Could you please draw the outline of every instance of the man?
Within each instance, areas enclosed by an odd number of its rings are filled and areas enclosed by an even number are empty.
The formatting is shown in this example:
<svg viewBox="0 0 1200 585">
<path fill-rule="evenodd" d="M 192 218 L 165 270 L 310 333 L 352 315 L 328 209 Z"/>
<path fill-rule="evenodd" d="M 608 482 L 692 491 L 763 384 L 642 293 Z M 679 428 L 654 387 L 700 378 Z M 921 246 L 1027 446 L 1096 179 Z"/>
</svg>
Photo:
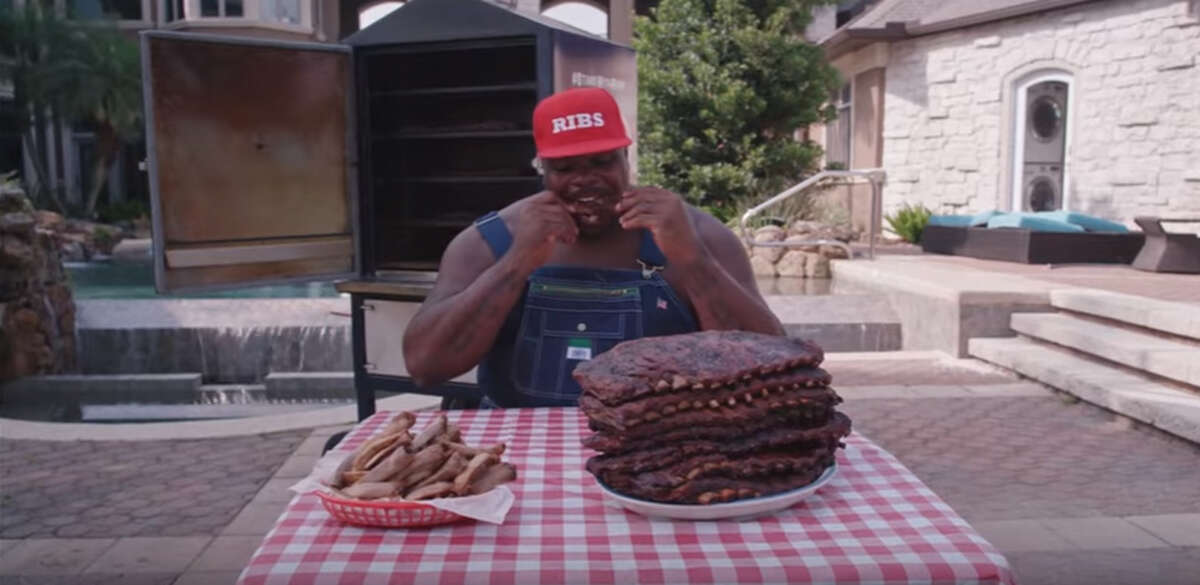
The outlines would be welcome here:
<svg viewBox="0 0 1200 585">
<path fill-rule="evenodd" d="M 408 371 L 418 385 L 436 385 L 479 365 L 478 380 L 486 395 L 484 406 L 514 407 L 575 405 L 580 389 L 570 375 L 576 365 L 624 340 L 708 329 L 737 329 L 782 335 L 782 328 L 758 292 L 749 262 L 737 237 L 716 219 L 685 203 L 679 195 L 659 188 L 631 186 L 626 148 L 629 144 L 616 102 L 603 88 L 576 88 L 556 94 L 540 102 L 533 113 L 533 132 L 546 189 L 485 216 L 457 236 L 444 251 L 436 284 L 405 332 L 404 351 Z"/>
</svg>

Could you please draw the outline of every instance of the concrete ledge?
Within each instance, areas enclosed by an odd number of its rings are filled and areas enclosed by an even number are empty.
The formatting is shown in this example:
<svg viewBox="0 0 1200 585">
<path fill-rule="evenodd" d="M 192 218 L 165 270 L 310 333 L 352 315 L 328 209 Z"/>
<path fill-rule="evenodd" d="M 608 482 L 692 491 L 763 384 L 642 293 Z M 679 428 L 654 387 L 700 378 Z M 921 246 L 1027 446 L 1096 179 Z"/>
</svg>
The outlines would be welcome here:
<svg viewBox="0 0 1200 585">
<path fill-rule="evenodd" d="M 354 375 L 352 371 L 335 371 L 333 372 L 273 372 L 267 375 L 264 381 L 267 396 L 271 398 L 317 398 L 340 397 L 355 398 Z"/>
<path fill-rule="evenodd" d="M 812 340 L 827 351 L 842 352 L 867 351 L 893 351 L 901 348 L 901 324 L 885 295 L 871 295 L 765 296 L 768 305 L 783 324 L 788 336 Z"/>
<path fill-rule="evenodd" d="M 919 256 L 890 256 L 873 260 L 839 260 L 832 263 L 835 290 L 842 286 L 884 294 L 902 325 L 902 347 L 906 350 L 939 350 L 956 357 L 967 357 L 968 343 L 971 338 L 1012 336 L 1008 321 L 1014 312 L 1051 312 L 1049 290 L 1062 286 L 1025 278 L 926 262 Z"/>
<path fill-rule="evenodd" d="M 1051 290 L 1050 297 L 1053 306 L 1065 310 L 1097 316 L 1200 341 L 1200 306 L 1159 300 L 1138 296 L 1097 290 L 1077 289 Z"/>
<path fill-rule="evenodd" d="M 141 440 L 194 439 L 252 435 L 289 430 L 355 423 L 357 419 L 357 406 L 353 405 L 268 416 L 208 421 L 130 424 L 53 423 L 0 418 L 0 438 L 57 441 L 93 440 Z M 377 400 L 377 410 L 422 410 L 440 407 L 441 397 L 412 394 L 403 394 Z"/>
<path fill-rule="evenodd" d="M 1086 320 L 1066 314 L 1024 314 L 1012 316 L 1012 329 L 1028 336 L 1078 350 L 1132 368 L 1195 386 L 1200 386 L 1200 347 L 1148 334 Z"/>
<path fill-rule="evenodd" d="M 1200 444 L 1200 394 L 1189 392 L 1077 356 L 1066 350 L 1024 339 L 1011 338 L 1007 339 L 973 339 L 970 343 L 970 352 L 977 357 L 1010 369 L 1089 402 L 1153 426 L 1164 431 Z"/>
<path fill-rule="evenodd" d="M 846 400 L 882 399 L 921 399 L 944 398 L 1002 398 L 1025 397 L 1044 397 L 1052 395 L 1050 391 L 1038 384 L 1025 382 L 1011 384 L 933 385 L 894 385 L 872 386 L 835 386 L 836 392 Z"/>
<path fill-rule="evenodd" d="M 83 394 L 107 401 L 173 399 L 189 399 L 195 396 L 201 385 L 201 373 L 166 373 L 158 374 L 76 375 L 55 375 L 27 377 L 11 381 L 0 386 L 0 393 L 7 399 L 14 399 L 21 396 L 36 396 L 44 401 L 49 396 L 63 394 L 77 395 Z"/>
</svg>

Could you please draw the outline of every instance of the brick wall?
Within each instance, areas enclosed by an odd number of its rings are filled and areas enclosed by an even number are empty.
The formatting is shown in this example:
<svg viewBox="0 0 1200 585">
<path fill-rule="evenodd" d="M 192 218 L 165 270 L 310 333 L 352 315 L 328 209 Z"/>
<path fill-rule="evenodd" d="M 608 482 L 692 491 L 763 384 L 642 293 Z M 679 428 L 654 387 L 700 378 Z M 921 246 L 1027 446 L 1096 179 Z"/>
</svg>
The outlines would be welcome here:
<svg viewBox="0 0 1200 585">
<path fill-rule="evenodd" d="M 883 204 L 886 211 L 906 202 L 920 203 L 944 212 L 970 212 L 1011 206 L 1013 85 L 1023 77 L 1047 67 L 1073 74 L 1068 199 L 1069 208 L 1127 222 L 1137 214 L 1200 215 L 1200 14 L 1187 0 L 1107 0 L 1056 11 L 894 43 L 887 61 L 883 164 L 890 173 Z"/>
</svg>

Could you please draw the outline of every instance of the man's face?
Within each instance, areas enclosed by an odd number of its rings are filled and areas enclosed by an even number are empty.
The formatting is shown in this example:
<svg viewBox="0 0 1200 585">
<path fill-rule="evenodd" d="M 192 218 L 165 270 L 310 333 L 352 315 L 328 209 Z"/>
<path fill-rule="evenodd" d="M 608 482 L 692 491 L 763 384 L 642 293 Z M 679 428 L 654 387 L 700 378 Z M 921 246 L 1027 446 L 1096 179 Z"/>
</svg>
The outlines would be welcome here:
<svg viewBox="0 0 1200 585">
<path fill-rule="evenodd" d="M 578 225 L 581 235 L 586 236 L 600 234 L 618 225 L 618 217 L 615 207 L 629 184 L 629 169 L 624 149 L 599 153 L 554 159 L 543 159 L 546 187 L 560 198 Z"/>
</svg>

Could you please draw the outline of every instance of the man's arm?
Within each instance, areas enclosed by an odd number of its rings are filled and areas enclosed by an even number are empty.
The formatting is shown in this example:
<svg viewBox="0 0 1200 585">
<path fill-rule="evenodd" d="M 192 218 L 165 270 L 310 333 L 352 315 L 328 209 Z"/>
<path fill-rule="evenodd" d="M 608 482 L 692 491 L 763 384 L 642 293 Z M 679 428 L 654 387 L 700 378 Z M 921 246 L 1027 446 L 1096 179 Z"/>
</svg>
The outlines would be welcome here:
<svg viewBox="0 0 1200 585">
<path fill-rule="evenodd" d="M 426 386 L 441 383 L 465 372 L 479 363 L 492 346 L 509 312 L 520 298 L 529 275 L 544 263 L 559 243 L 573 243 L 578 235 L 577 226 L 553 193 L 544 191 L 513 204 L 501 211 L 499 221 L 504 221 L 513 238 L 512 246 L 502 257 L 496 258 L 474 225 L 456 236 L 443 254 L 437 283 L 406 329 L 403 342 L 406 366 L 410 375 L 419 386 Z"/>
<path fill-rule="evenodd" d="M 690 301 L 703 329 L 742 330 L 778 335 L 784 334 L 784 329 L 759 293 L 749 260 L 740 241 L 732 231 L 708 214 L 688 206 L 688 214 L 707 253 L 701 254 L 687 265 L 672 267 L 673 277 Z"/>
<path fill-rule="evenodd" d="M 508 313 L 520 297 L 529 272 L 515 262 L 513 253 L 496 260 L 478 230 L 471 226 L 454 238 L 444 253 L 435 285 L 405 331 L 403 347 L 406 366 L 411 377 L 420 387 L 442 383 L 475 367 L 491 347 Z"/>
</svg>

